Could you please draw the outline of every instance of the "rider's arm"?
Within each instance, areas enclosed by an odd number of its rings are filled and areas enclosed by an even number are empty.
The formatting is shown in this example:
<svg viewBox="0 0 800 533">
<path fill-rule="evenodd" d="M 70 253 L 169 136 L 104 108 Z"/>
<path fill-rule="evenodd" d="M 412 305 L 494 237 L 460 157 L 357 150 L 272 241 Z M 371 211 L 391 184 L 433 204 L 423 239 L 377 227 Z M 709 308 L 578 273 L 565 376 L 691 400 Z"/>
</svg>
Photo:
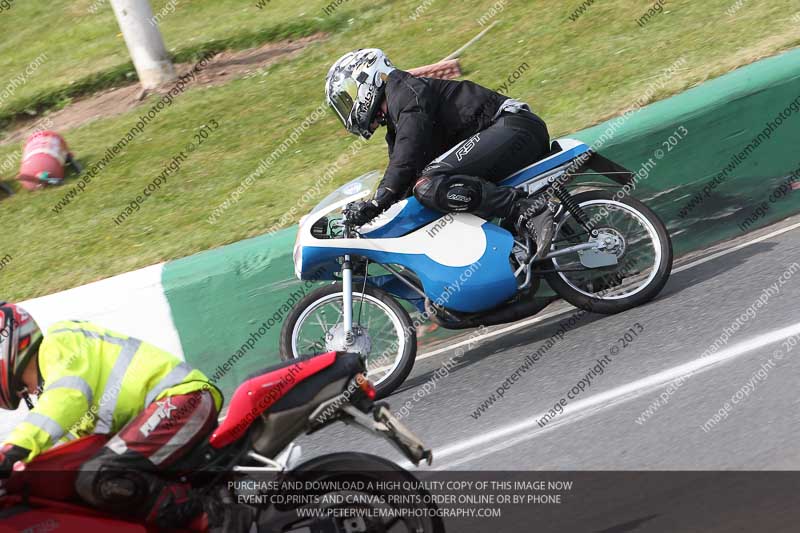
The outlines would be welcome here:
<svg viewBox="0 0 800 533">
<path fill-rule="evenodd" d="M 388 155 L 391 161 L 393 153 L 395 138 L 395 133 L 392 125 L 387 125 L 387 131 L 385 137 L 387 143 L 388 151 Z"/>
<path fill-rule="evenodd" d="M 44 391 L 40 394 L 35 407 L 5 440 L 4 444 L 12 444 L 29 451 L 24 461 L 29 461 L 58 442 L 69 433 L 73 433 L 81 424 L 83 417 L 91 415 L 90 411 L 93 381 L 96 377 L 97 369 L 92 367 L 85 354 L 75 351 L 79 346 L 66 334 L 46 335 L 39 350 L 39 368 L 45 383 Z"/>
<path fill-rule="evenodd" d="M 407 190 L 422 170 L 435 155 L 430 153 L 433 130 L 433 123 L 431 106 L 434 99 L 428 85 L 422 80 L 409 76 L 398 80 L 387 87 L 388 111 L 390 119 L 394 127 L 391 143 L 387 133 L 387 143 L 389 143 L 390 159 L 388 167 L 384 175 L 381 185 L 388 188 L 396 194 Z"/>
</svg>

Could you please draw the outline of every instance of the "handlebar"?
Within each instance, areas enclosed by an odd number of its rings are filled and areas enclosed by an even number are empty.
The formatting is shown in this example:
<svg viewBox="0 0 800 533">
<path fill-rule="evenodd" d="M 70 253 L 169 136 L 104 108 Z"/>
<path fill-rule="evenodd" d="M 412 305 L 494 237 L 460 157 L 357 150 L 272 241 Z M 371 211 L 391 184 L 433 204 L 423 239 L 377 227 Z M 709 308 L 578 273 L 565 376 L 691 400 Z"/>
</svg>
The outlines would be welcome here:
<svg viewBox="0 0 800 533">
<path fill-rule="evenodd" d="M 355 202 L 351 202 L 346 205 L 342 212 L 343 214 L 342 222 L 343 230 L 343 235 L 345 238 L 349 238 L 353 237 L 354 233 L 358 233 L 355 230 L 356 226 L 349 217 L 355 213 Z"/>
</svg>

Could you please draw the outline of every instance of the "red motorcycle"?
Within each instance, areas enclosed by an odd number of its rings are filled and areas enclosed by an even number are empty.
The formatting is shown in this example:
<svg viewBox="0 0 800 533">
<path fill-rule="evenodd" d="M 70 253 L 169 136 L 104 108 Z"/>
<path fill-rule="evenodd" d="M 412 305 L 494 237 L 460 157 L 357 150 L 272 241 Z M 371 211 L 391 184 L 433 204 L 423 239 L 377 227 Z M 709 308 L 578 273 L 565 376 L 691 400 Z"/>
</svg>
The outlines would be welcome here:
<svg viewBox="0 0 800 533">
<path fill-rule="evenodd" d="M 253 523 L 239 530 L 275 533 L 330 533 L 381 532 L 438 533 L 445 530 L 429 495 L 412 474 L 392 462 L 373 455 L 358 453 L 338 453 L 314 458 L 296 467 L 298 450 L 292 441 L 304 433 L 310 434 L 339 420 L 386 438 L 414 464 L 432 461 L 432 453 L 392 415 L 385 404 L 373 402 L 376 391 L 364 375 L 364 362 L 358 354 L 330 352 L 316 356 L 284 362 L 251 377 L 234 391 L 225 420 L 170 474 L 222 502 L 252 506 Z M 85 506 L 73 490 L 78 468 L 104 445 L 108 436 L 93 435 L 53 448 L 26 465 L 18 463 L 6 486 L 7 494 L 0 499 L 0 531 L 113 531 L 117 533 L 155 531 L 142 524 L 126 521 Z M 188 531 L 203 531 L 208 526 L 200 519 Z"/>
</svg>

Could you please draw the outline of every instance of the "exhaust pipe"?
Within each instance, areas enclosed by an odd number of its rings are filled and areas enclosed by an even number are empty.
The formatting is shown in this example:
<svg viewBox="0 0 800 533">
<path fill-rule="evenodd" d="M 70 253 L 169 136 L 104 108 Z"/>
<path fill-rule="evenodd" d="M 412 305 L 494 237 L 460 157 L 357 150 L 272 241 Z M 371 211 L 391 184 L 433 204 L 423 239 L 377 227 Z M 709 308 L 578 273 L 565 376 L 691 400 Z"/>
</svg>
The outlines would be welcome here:
<svg viewBox="0 0 800 533">
<path fill-rule="evenodd" d="M 558 298 L 554 296 L 543 298 L 530 297 L 508 304 L 503 304 L 493 309 L 480 313 L 465 315 L 448 309 L 439 310 L 433 307 L 429 299 L 426 299 L 425 304 L 426 311 L 433 322 L 442 327 L 455 330 L 477 328 L 483 326 L 489 326 L 508 323 L 532 316 L 540 312 L 550 303 Z M 446 317 L 439 316 L 444 314 Z"/>
</svg>

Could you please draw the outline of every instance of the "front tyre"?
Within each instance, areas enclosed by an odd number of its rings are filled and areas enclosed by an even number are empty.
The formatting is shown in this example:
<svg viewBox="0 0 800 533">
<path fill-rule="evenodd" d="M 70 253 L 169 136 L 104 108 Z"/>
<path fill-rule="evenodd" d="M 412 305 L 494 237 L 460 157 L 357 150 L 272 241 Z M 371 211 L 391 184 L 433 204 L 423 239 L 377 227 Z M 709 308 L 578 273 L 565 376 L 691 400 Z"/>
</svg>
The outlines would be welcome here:
<svg viewBox="0 0 800 533">
<path fill-rule="evenodd" d="M 402 384 L 412 369 L 416 355 L 417 346 L 415 329 L 407 312 L 386 291 L 367 285 L 364 292 L 353 290 L 353 321 L 355 333 L 349 345 L 346 341 L 343 324 L 343 288 L 341 282 L 315 289 L 298 302 L 288 315 L 282 327 L 280 341 L 280 356 L 285 361 L 300 357 L 334 351 L 343 351 L 362 354 L 366 359 L 367 375 L 375 386 L 378 398 L 386 397 Z"/>
<path fill-rule="evenodd" d="M 578 251 L 552 258 L 545 266 L 547 282 L 556 293 L 574 306 L 592 312 L 607 314 L 618 313 L 650 301 L 661 291 L 668 279 L 672 268 L 673 254 L 670 237 L 663 223 L 654 212 L 641 202 L 631 197 L 616 200 L 613 194 L 607 191 L 591 190 L 572 195 L 594 228 L 603 235 L 610 236 L 617 242 L 612 250 L 617 256 L 617 264 L 609 267 L 587 268 L 582 262 Z M 569 211 L 562 211 L 556 218 L 556 227 L 551 252 L 588 242 L 591 238 Z"/>
</svg>

